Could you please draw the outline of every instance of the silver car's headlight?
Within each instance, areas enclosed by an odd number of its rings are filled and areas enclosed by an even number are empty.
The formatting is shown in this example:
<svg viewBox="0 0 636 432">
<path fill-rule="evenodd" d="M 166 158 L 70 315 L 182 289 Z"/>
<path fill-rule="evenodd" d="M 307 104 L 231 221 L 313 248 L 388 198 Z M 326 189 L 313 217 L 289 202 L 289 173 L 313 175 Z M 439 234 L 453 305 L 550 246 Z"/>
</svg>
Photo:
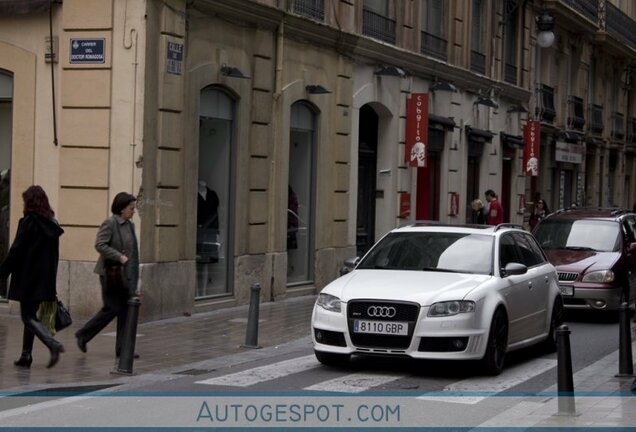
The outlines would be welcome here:
<svg viewBox="0 0 636 432">
<path fill-rule="evenodd" d="M 431 317 L 452 316 L 461 313 L 465 313 L 474 312 L 475 308 L 475 302 L 471 301 L 467 301 L 449 301 L 434 303 L 430 308 L 428 312 L 428 316 Z"/>
<path fill-rule="evenodd" d="M 328 294 L 321 293 L 318 297 L 317 304 L 326 310 L 336 312 L 341 312 L 341 301 L 338 297 Z"/>
<path fill-rule="evenodd" d="M 582 279 L 583 282 L 606 283 L 613 282 L 615 278 L 614 272 L 611 270 L 603 270 L 591 272 L 585 275 Z"/>
</svg>

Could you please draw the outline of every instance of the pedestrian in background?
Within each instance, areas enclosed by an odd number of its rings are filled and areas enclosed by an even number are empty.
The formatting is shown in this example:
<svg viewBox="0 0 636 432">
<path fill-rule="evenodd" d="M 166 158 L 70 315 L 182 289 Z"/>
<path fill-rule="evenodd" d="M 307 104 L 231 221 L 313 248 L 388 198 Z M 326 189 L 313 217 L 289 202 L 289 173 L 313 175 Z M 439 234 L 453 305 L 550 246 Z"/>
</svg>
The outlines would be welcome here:
<svg viewBox="0 0 636 432">
<path fill-rule="evenodd" d="M 500 203 L 496 194 L 493 190 L 490 189 L 485 192 L 485 197 L 489 204 L 489 209 L 486 218 L 487 224 L 492 225 L 497 225 L 503 223 L 503 209 Z"/>
<path fill-rule="evenodd" d="M 471 207 L 473 211 L 472 218 L 472 224 L 486 224 L 486 214 L 483 202 L 479 199 L 476 199 L 471 202 Z"/>
<path fill-rule="evenodd" d="M 533 211 L 530 217 L 529 222 L 530 227 L 531 231 L 533 230 L 536 225 L 550 213 L 547 205 L 543 199 L 539 199 L 536 203 Z"/>
<path fill-rule="evenodd" d="M 96 236 L 95 248 L 100 255 L 93 272 L 98 274 L 102 292 L 103 306 L 75 335 L 79 349 L 83 352 L 87 352 L 87 343 L 109 324 L 113 319 L 117 317 L 117 325 L 115 351 L 116 357 L 120 356 L 123 339 L 123 333 L 127 316 L 127 303 L 129 298 L 136 294 L 139 269 L 138 245 L 134 226 L 131 220 L 135 212 L 136 200 L 135 196 L 125 192 L 120 192 L 114 197 L 111 207 L 112 215 L 102 223 Z M 106 277 L 107 267 L 116 267 L 120 265 L 124 284 L 116 284 Z"/>
<path fill-rule="evenodd" d="M 59 238 L 64 232 L 55 219 L 46 192 L 39 186 L 30 186 L 22 195 L 23 201 L 23 217 L 19 220 L 16 236 L 6 258 L 0 266 L 0 278 L 6 278 L 11 275 L 8 299 L 18 301 L 20 305 L 21 318 L 24 324 L 22 354 L 14 363 L 18 367 L 30 368 L 32 361 L 32 352 L 35 335 L 42 341 L 50 351 L 50 357 L 47 368 L 51 368 L 58 362 L 60 353 L 65 351 L 63 345 L 55 339 L 43 324 L 37 319 L 37 312 L 41 302 L 52 302 L 56 300 L 56 280 L 59 257 Z"/>
</svg>

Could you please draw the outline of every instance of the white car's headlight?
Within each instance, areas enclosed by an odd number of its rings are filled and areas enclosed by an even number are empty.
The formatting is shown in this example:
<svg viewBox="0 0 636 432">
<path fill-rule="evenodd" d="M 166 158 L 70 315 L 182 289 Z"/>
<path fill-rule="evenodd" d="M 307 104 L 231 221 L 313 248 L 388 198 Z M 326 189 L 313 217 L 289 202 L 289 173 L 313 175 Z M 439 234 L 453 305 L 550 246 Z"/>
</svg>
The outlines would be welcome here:
<svg viewBox="0 0 636 432">
<path fill-rule="evenodd" d="M 606 283 L 614 281 L 615 277 L 614 272 L 610 270 L 603 270 L 591 272 L 585 275 L 582 279 L 583 282 Z"/>
<path fill-rule="evenodd" d="M 431 306 L 428 312 L 428 316 L 433 317 L 450 316 L 455 315 L 461 313 L 465 313 L 474 312 L 475 308 L 475 302 L 471 301 L 447 301 L 435 303 Z"/>
<path fill-rule="evenodd" d="M 321 293 L 318 297 L 317 304 L 326 310 L 336 312 L 341 312 L 341 301 L 338 297 L 328 294 Z"/>
</svg>

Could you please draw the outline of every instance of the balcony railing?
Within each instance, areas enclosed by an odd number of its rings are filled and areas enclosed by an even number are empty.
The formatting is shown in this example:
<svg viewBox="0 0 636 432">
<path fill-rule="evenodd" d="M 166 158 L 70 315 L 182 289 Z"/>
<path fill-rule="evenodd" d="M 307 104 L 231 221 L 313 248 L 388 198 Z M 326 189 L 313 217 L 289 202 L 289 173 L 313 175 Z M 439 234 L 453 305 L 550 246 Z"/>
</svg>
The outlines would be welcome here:
<svg viewBox="0 0 636 432">
<path fill-rule="evenodd" d="M 363 34 L 395 45 L 396 40 L 395 21 L 364 8 L 363 13 Z"/>
<path fill-rule="evenodd" d="M 548 122 L 552 123 L 556 116 L 554 101 L 554 88 L 541 83 L 538 87 L 538 92 L 540 103 L 541 101 L 540 107 L 536 108 L 537 112 L 536 113 L 542 121 Z"/>
<path fill-rule="evenodd" d="M 485 74 L 486 69 L 485 66 L 485 55 L 479 52 L 473 50 L 471 53 L 471 70 L 478 73 Z"/>
<path fill-rule="evenodd" d="M 573 9 L 580 13 L 587 18 L 596 24 L 598 21 L 598 0 L 565 0 L 565 3 Z"/>
<path fill-rule="evenodd" d="M 633 49 L 636 49 L 636 33 L 634 29 L 636 22 L 618 8 L 608 1 L 606 2 L 607 12 L 606 31 L 612 36 L 628 45 Z"/>
<path fill-rule="evenodd" d="M 590 111 L 589 120 L 590 118 L 589 127 L 589 132 L 596 134 L 601 134 L 604 128 L 603 123 L 603 106 L 595 104 L 590 104 Z"/>
<path fill-rule="evenodd" d="M 579 97 L 575 96 L 568 96 L 568 113 L 567 128 L 570 129 L 582 131 L 585 124 L 584 111 L 583 99 Z"/>
<path fill-rule="evenodd" d="M 447 40 L 435 35 L 422 31 L 421 34 L 421 53 L 446 61 L 448 57 L 447 48 L 448 44 Z"/>
<path fill-rule="evenodd" d="M 324 9 L 324 0 L 293 0 L 292 5 L 292 9 L 293 13 L 322 22 L 325 16 Z"/>
<path fill-rule="evenodd" d="M 623 140 L 625 136 L 625 119 L 624 114 L 615 111 L 612 115 L 612 130 L 611 135 L 613 140 Z"/>
<path fill-rule="evenodd" d="M 504 80 L 509 83 L 516 85 L 517 83 L 517 72 L 518 70 L 517 66 L 510 64 L 506 63 L 505 65 L 504 74 Z"/>
</svg>

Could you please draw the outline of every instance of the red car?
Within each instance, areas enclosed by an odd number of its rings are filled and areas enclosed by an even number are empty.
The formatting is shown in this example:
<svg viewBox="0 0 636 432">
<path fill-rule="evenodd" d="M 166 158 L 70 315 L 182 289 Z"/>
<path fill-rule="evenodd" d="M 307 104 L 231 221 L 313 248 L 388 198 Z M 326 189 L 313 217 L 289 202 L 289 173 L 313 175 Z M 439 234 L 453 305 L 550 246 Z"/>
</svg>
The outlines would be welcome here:
<svg viewBox="0 0 636 432">
<path fill-rule="evenodd" d="M 622 302 L 633 303 L 636 299 L 636 214 L 624 209 L 598 209 L 578 208 L 558 211 L 543 219 L 535 228 L 533 233 L 545 252 L 549 260 L 557 269 L 562 296 L 566 308 L 610 310 L 617 310 Z"/>
</svg>

